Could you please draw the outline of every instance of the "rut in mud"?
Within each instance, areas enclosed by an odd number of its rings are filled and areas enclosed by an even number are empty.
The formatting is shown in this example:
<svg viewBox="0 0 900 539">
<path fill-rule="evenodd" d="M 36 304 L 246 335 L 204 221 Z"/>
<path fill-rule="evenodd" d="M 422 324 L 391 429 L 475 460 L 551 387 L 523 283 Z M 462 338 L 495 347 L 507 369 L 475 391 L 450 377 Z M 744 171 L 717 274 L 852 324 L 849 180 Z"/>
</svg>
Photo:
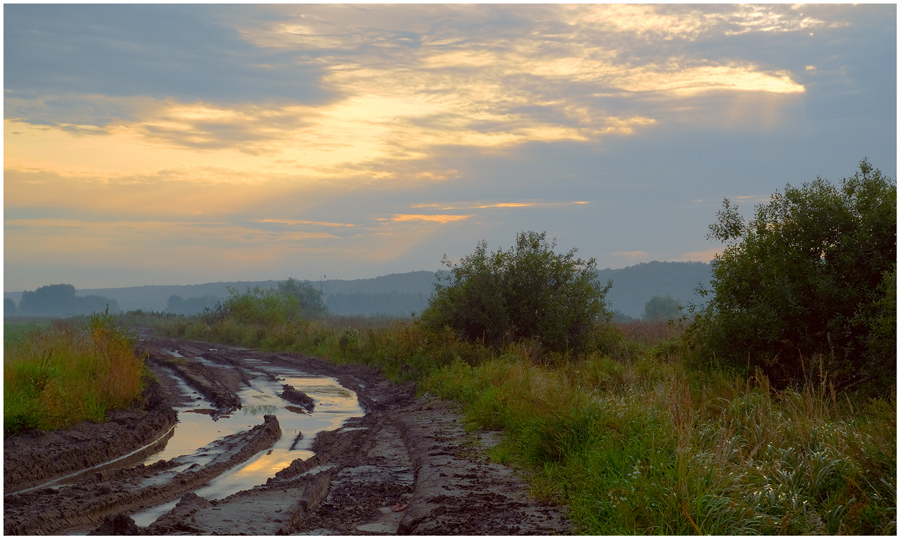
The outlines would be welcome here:
<svg viewBox="0 0 900 539">
<path fill-rule="evenodd" d="M 336 366 L 319 359 L 291 354 L 267 354 L 234 347 L 145 336 L 142 344 L 149 352 L 149 363 L 159 381 L 146 391 L 142 408 L 116 413 L 108 424 L 85 424 L 58 434 L 27 433 L 4 442 L 4 534 L 57 534 L 94 532 L 104 534 L 292 534 L 387 535 L 391 534 L 464 535 L 559 534 L 569 531 L 560 509 L 529 499 L 525 485 L 510 469 L 487 461 L 483 451 L 494 433 L 465 433 L 459 418 L 447 404 L 433 399 L 416 399 L 413 385 L 394 385 L 380 378 L 375 370 L 364 366 Z M 210 439 L 182 446 L 186 430 Z"/>
</svg>

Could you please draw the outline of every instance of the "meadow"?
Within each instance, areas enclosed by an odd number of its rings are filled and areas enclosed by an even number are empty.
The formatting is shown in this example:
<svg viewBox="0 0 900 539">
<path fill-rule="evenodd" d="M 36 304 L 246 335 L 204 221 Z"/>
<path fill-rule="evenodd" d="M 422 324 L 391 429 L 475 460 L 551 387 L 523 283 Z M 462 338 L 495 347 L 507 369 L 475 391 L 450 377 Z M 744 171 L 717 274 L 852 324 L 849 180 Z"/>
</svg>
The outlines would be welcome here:
<svg viewBox="0 0 900 539">
<path fill-rule="evenodd" d="M 535 496 L 568 506 L 575 533 L 595 535 L 622 534 L 829 534 L 896 534 L 896 393 L 874 398 L 836 391 L 825 371 L 803 386 L 776 389 L 760 371 L 748 377 L 728 370 L 695 369 L 686 358 L 678 323 L 638 321 L 603 326 L 596 351 L 577 357 L 545 351 L 537 342 L 521 341 L 498 348 L 462 340 L 452 331 L 430 332 L 420 321 L 385 317 L 327 317 L 271 323 L 280 317 L 273 313 L 265 324 L 236 316 L 160 319 L 160 331 L 172 336 L 228 343 L 274 351 L 293 351 L 319 356 L 336 363 L 353 362 L 376 366 L 393 381 L 416 381 L 419 394 L 431 393 L 456 402 L 470 429 L 500 429 L 504 441 L 489 453 L 497 461 L 517 467 L 529 481 Z"/>
<path fill-rule="evenodd" d="M 70 319 L 22 319 L 4 323 L 4 436 L 14 435 L 28 429 L 49 431 L 68 427 L 85 420 L 103 422 L 109 410 L 128 407 L 140 397 L 146 372 L 143 358 L 135 353 L 135 339 L 127 330 L 116 325 L 114 318 L 107 313 L 99 313 L 86 318 Z"/>
</svg>

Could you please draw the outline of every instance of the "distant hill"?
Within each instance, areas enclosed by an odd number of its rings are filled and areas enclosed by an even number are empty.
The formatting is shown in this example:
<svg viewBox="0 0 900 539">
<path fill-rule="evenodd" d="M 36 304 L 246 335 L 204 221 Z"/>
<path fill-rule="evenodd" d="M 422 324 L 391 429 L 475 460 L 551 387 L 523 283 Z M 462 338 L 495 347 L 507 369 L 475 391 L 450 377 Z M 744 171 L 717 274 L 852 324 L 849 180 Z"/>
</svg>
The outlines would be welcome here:
<svg viewBox="0 0 900 539">
<path fill-rule="evenodd" d="M 417 271 L 407 273 L 393 274 L 368 279 L 307 281 L 323 292 L 330 312 L 337 315 L 356 315 L 385 314 L 407 316 L 412 312 L 421 313 L 434 289 L 436 279 L 434 271 Z M 625 268 L 598 270 L 600 281 L 613 280 L 613 286 L 607 296 L 611 309 L 636 318 L 642 317 L 646 302 L 655 296 L 671 296 L 681 301 L 699 303 L 700 299 L 694 291 L 698 284 L 708 285 L 710 277 L 710 264 L 697 262 L 648 262 Z M 250 288 L 274 288 L 279 280 L 222 282 L 192 285 L 152 285 L 118 288 L 84 289 L 77 291 L 78 296 L 101 296 L 116 301 L 120 310 L 164 311 L 171 296 L 178 296 L 188 304 L 208 304 L 211 297 L 222 299 L 227 298 L 229 288 L 242 292 Z M 5 292 L 3 296 L 19 304 L 23 292 Z M 201 298 L 206 301 L 187 301 Z"/>
<path fill-rule="evenodd" d="M 695 291 L 698 286 L 708 287 L 711 279 L 711 265 L 703 262 L 662 262 L 655 261 L 619 269 L 606 269 L 598 271 L 598 277 L 603 282 L 613 280 L 613 285 L 606 297 L 611 309 L 635 318 L 640 318 L 643 314 L 646 303 L 655 296 L 671 296 L 685 304 L 689 303 L 702 304 L 702 299 Z"/>
</svg>

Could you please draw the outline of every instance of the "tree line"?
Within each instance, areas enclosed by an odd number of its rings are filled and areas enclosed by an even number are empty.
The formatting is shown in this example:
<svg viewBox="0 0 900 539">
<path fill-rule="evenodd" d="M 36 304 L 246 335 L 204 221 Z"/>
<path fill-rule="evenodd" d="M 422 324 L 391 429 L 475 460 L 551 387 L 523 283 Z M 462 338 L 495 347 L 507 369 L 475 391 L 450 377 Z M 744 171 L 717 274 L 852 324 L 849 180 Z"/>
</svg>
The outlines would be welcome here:
<svg viewBox="0 0 900 539">
<path fill-rule="evenodd" d="M 95 295 L 77 296 L 75 287 L 70 284 L 54 284 L 40 287 L 33 291 L 24 291 L 18 305 L 10 298 L 4 299 L 4 316 L 48 316 L 59 317 L 97 313 L 102 312 L 116 313 L 120 311 L 117 300 Z"/>
</svg>

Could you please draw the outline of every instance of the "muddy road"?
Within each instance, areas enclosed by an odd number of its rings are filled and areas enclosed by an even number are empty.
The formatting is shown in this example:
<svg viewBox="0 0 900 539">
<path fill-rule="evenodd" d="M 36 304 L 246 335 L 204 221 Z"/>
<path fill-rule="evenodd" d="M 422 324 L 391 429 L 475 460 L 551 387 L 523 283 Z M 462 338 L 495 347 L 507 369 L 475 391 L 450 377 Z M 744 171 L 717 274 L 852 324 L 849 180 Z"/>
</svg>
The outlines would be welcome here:
<svg viewBox="0 0 900 539">
<path fill-rule="evenodd" d="M 149 364 L 159 381 L 146 390 L 142 408 L 113 413 L 108 424 L 85 423 L 60 433 L 27 433 L 4 441 L 4 534 L 97 534 L 186 535 L 212 534 L 463 535 L 567 534 L 569 527 L 560 509 L 529 499 L 525 484 L 509 468 L 489 462 L 483 451 L 497 440 L 496 433 L 466 433 L 458 415 L 444 402 L 431 398 L 415 399 L 414 386 L 389 384 L 373 369 L 359 365 L 336 366 L 316 358 L 292 354 L 271 354 L 228 346 L 143 335 L 141 344 L 149 353 Z"/>
</svg>

